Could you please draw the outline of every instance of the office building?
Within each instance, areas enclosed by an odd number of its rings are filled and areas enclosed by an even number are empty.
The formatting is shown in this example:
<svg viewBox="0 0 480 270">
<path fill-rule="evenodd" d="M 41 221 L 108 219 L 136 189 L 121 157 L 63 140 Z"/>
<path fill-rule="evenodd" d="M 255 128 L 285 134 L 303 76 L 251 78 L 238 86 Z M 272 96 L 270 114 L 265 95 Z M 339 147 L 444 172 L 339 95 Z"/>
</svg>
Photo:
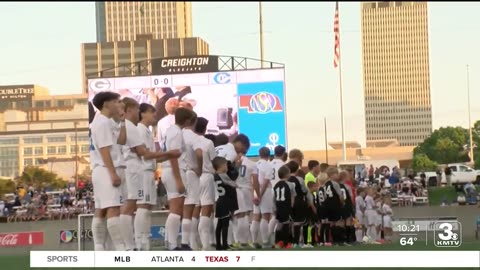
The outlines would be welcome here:
<svg viewBox="0 0 480 270">
<path fill-rule="evenodd" d="M 209 55 L 209 44 L 202 39 L 193 37 L 189 38 L 153 39 L 99 43 L 84 43 L 81 47 L 82 75 L 82 79 L 84 92 L 87 92 L 87 79 L 89 74 L 95 74 L 95 77 L 110 77 L 139 75 L 135 73 L 137 66 L 136 62 L 149 59 L 171 57 L 205 55 Z M 117 68 L 119 66 L 123 67 Z"/>
<path fill-rule="evenodd" d="M 97 42 L 130 41 L 147 38 L 148 39 L 154 39 L 186 38 L 192 36 L 192 11 L 190 2 L 162 2 L 158 1 L 150 2 L 132 2 L 110 1 L 108 2 L 96 2 L 96 20 Z"/>
<path fill-rule="evenodd" d="M 50 96 L 47 88 L 34 85 L 13 85 L 11 86 L 0 86 L 0 157 L 0 178 L 14 178 L 20 175 L 26 166 L 38 166 L 56 173 L 65 180 L 71 180 L 77 170 L 80 174 L 89 168 L 88 106 L 87 94 Z"/>
<path fill-rule="evenodd" d="M 429 53 L 428 12 L 427 2 L 361 2 L 362 43 L 363 63 L 363 84 L 364 88 L 366 132 L 367 144 L 385 140 L 398 140 L 400 146 L 416 146 L 432 133 L 432 119 L 430 85 Z"/>
</svg>

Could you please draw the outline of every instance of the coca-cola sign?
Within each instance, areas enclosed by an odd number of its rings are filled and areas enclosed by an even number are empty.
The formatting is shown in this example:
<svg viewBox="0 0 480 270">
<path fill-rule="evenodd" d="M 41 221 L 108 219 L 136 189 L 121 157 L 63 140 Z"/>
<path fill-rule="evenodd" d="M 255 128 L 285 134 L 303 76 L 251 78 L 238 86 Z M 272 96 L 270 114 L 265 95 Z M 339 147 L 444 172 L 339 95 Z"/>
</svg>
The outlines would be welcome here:
<svg viewBox="0 0 480 270">
<path fill-rule="evenodd" d="M 43 245 L 44 241 L 44 233 L 42 232 L 14 232 L 10 233 L 0 233 L 0 248 L 5 247 L 31 246 L 34 245 Z"/>
</svg>

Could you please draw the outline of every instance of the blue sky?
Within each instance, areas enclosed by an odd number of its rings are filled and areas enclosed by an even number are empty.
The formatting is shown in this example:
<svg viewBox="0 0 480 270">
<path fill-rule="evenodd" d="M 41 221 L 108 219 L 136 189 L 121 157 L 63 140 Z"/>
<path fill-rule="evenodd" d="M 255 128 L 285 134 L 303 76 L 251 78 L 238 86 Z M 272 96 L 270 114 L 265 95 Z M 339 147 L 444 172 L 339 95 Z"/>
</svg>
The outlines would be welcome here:
<svg viewBox="0 0 480 270">
<path fill-rule="evenodd" d="M 333 30 L 334 2 L 309 3 L 293 2 L 289 3 L 264 3 L 265 59 L 286 64 L 286 73 L 289 145 L 306 149 L 322 149 L 324 144 L 323 117 L 327 117 L 329 141 L 341 141 L 341 131 L 337 72 L 333 67 Z M 1 2 L 0 7 L 0 35 L 2 42 L 0 53 L 0 85 L 36 83 L 49 88 L 52 94 L 81 93 L 80 62 L 80 43 L 95 41 L 95 6 L 93 2 L 77 3 L 15 3 Z M 453 3 L 430 3 L 429 8 L 431 86 L 434 128 L 447 125 L 468 126 L 466 79 L 466 64 L 470 65 L 470 82 L 472 106 L 472 121 L 480 118 L 480 104 L 473 102 L 480 99 L 480 3 Z M 193 34 L 209 42 L 211 54 L 246 56 L 259 59 L 258 3 L 193 3 Z M 361 55 L 360 5 L 357 1 L 340 3 L 341 50 L 345 99 L 346 139 L 365 143 Z"/>
</svg>

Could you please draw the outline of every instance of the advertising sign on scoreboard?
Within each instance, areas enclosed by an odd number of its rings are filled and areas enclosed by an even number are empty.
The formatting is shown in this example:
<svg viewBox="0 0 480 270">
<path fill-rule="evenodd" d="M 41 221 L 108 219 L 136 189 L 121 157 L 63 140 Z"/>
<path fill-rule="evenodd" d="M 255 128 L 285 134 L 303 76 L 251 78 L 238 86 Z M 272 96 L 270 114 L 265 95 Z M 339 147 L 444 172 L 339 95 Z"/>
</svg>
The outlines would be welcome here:
<svg viewBox="0 0 480 270">
<path fill-rule="evenodd" d="M 223 71 L 200 73 L 196 71 L 190 73 L 131 77 L 99 78 L 89 80 L 89 100 L 91 101 L 96 93 L 103 91 L 116 91 L 123 97 L 133 97 L 140 103 L 148 103 L 155 106 L 157 122 L 156 136 L 166 130 L 172 123 L 173 114 L 172 107 L 179 106 L 193 108 L 199 117 L 203 117 L 209 120 L 207 132 L 215 135 L 223 133 L 231 138 L 240 133 L 246 134 L 250 138 L 251 146 L 247 154 L 249 156 L 257 156 L 260 148 L 264 146 L 268 147 L 273 151 L 274 146 L 281 145 L 286 146 L 286 126 L 284 68 L 280 68 L 234 71 Z M 200 64 L 211 64 L 206 59 L 195 62 L 188 60 L 165 62 L 166 68 L 191 68 L 187 65 Z M 91 114 L 90 119 L 94 119 Z"/>
</svg>

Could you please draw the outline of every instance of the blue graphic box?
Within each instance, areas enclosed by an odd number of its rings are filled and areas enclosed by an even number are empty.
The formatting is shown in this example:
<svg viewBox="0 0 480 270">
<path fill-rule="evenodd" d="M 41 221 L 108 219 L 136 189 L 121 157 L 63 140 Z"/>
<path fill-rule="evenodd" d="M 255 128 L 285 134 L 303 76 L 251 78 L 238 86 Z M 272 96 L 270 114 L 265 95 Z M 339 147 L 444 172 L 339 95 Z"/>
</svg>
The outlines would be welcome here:
<svg viewBox="0 0 480 270">
<path fill-rule="evenodd" d="M 275 146 L 282 145 L 286 146 L 285 104 L 284 91 L 284 81 L 277 81 L 273 82 L 249 83 L 237 84 L 238 102 L 238 118 L 239 132 L 245 134 L 250 138 L 251 146 L 246 156 L 258 156 L 259 149 L 264 146 L 269 147 L 272 153 Z"/>
</svg>

